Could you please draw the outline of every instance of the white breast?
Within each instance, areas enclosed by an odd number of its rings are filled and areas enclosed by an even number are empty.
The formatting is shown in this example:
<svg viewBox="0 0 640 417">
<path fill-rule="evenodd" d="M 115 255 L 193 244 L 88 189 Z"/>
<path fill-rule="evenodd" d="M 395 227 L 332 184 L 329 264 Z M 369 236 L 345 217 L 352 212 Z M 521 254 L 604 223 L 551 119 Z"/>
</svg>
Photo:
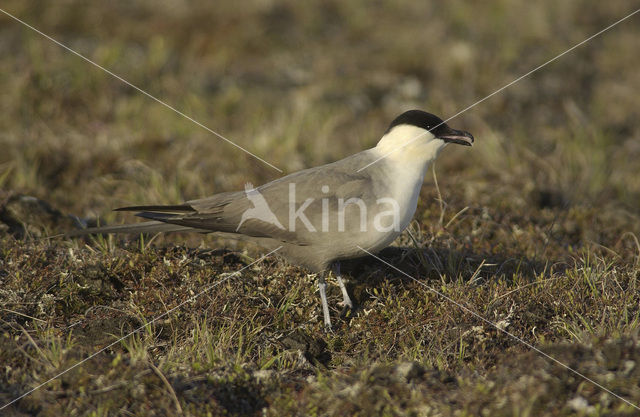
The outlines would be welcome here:
<svg viewBox="0 0 640 417">
<path fill-rule="evenodd" d="M 395 167 L 394 172 L 391 178 L 389 190 L 392 198 L 398 202 L 400 209 L 400 230 L 404 230 L 412 220 L 415 213 L 420 192 L 423 182 L 427 166 L 400 166 L 394 163 Z"/>
<path fill-rule="evenodd" d="M 442 149 L 446 146 L 444 141 L 436 138 L 428 131 L 414 126 L 401 125 L 396 127 L 386 134 L 372 151 L 381 159 L 376 163 L 381 165 L 376 168 L 375 164 L 368 169 L 379 169 L 384 177 L 379 177 L 380 181 L 387 182 L 389 195 L 398 202 L 400 209 L 400 229 L 404 230 L 409 224 L 415 213 L 420 192 L 426 172 L 430 165 L 435 160 Z"/>
<path fill-rule="evenodd" d="M 374 252 L 383 249 L 395 240 L 410 223 L 415 213 L 426 167 L 418 167 L 414 165 L 408 165 L 402 166 L 391 161 L 382 160 L 376 169 L 381 176 L 376 178 L 378 194 L 378 198 L 392 199 L 396 202 L 399 209 L 398 216 L 398 227 L 391 230 L 387 229 L 383 230 L 378 229 L 374 223 L 374 215 L 370 216 L 368 224 L 368 232 L 358 238 L 362 240 L 358 244 Z M 387 210 L 391 207 L 385 204 L 382 210 Z M 391 224 L 385 221 L 385 226 Z"/>
</svg>

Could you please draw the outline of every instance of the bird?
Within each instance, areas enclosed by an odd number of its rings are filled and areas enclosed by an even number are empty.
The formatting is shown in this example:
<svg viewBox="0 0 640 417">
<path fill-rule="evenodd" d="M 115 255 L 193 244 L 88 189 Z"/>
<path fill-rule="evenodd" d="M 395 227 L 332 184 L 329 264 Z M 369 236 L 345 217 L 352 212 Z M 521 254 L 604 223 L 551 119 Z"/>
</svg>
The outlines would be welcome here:
<svg viewBox="0 0 640 417">
<path fill-rule="evenodd" d="M 342 292 L 344 308 L 354 308 L 340 272 L 340 261 L 365 256 L 363 249 L 375 254 L 389 245 L 408 227 L 416 211 L 419 195 L 427 170 L 444 148 L 450 144 L 471 146 L 475 138 L 468 132 L 451 128 L 439 116 L 420 110 L 409 110 L 396 117 L 375 146 L 332 163 L 298 171 L 256 187 L 248 183 L 244 191 L 224 192 L 174 205 L 149 205 L 120 207 L 114 211 L 133 211 L 147 222 L 80 229 L 67 234 L 73 236 L 89 234 L 183 232 L 216 233 L 250 240 L 267 249 L 276 250 L 290 263 L 300 266 L 317 275 L 325 328 L 331 330 L 331 322 L 326 293 L 326 278 L 332 271 Z"/>
<path fill-rule="evenodd" d="M 245 183 L 245 189 L 246 197 L 250 200 L 254 207 L 243 212 L 240 222 L 236 228 L 236 233 L 247 219 L 257 219 L 277 226 L 284 231 L 285 228 L 279 221 L 273 212 L 269 208 L 268 204 L 262 195 L 255 189 L 251 183 Z"/>
</svg>

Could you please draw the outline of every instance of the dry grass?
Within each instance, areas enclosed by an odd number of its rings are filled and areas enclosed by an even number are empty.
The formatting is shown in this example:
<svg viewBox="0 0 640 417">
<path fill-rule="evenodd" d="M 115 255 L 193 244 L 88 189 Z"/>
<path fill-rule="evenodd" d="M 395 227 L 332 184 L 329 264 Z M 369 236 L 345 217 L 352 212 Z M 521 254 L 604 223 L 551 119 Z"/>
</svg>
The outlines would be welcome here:
<svg viewBox="0 0 640 417">
<path fill-rule="evenodd" d="M 149 240 L 117 238 L 77 240 L 40 238 L 75 227 L 71 214 L 87 221 L 119 221 L 110 208 L 136 203 L 172 203 L 275 179 L 278 173 L 5 16 L 0 16 L 0 107 L 0 406 L 137 328 L 138 332 L 7 408 L 8 415 L 459 415 L 637 415 L 637 410 L 533 351 L 392 269 L 370 259 L 348 264 L 349 288 L 358 307 L 343 318 L 335 308 L 336 332 L 325 335 L 313 277 L 273 257 L 254 265 L 159 320 L 152 320 L 255 260 L 261 252 L 212 237 L 171 235 Z M 451 2 L 430 4 L 422 2 L 261 2 L 210 4 L 206 2 L 116 2 L 92 4 L 72 0 L 47 4 L 9 0 L 2 7 L 287 172 L 335 160 L 374 144 L 392 117 L 409 108 L 423 108 L 446 118 L 637 8 L 633 2 Z M 412 229 L 381 255 L 385 260 L 634 403 L 640 405 L 640 288 L 640 179 L 636 165 L 640 154 L 640 59 L 636 16 L 450 122 L 473 133 L 477 140 L 473 149 L 447 149 L 436 166 L 439 191 L 428 175 Z M 330 290 L 330 305 L 336 307 L 342 296 L 335 285 Z"/>
</svg>

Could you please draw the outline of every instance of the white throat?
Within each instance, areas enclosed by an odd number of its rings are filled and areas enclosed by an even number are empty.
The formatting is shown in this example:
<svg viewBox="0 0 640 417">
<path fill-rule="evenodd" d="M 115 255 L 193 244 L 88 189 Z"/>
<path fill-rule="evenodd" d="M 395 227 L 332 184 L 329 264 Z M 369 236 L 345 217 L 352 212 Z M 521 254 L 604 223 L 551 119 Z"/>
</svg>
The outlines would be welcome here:
<svg viewBox="0 0 640 417">
<path fill-rule="evenodd" d="M 400 125 L 393 128 L 380 139 L 374 150 L 382 156 L 391 161 L 407 165 L 424 165 L 425 170 L 431 162 L 435 160 L 446 144 L 443 140 L 436 138 L 433 134 L 426 130 L 412 125 Z"/>
<path fill-rule="evenodd" d="M 446 146 L 445 142 L 424 129 L 409 125 L 398 125 L 383 136 L 377 145 L 372 151 L 377 155 L 385 158 L 376 163 L 381 164 L 384 168 L 387 183 L 389 187 L 390 193 L 402 208 L 401 213 L 401 230 L 406 227 L 415 213 L 420 190 L 426 173 L 431 163 L 435 160 L 442 149 Z"/>
</svg>

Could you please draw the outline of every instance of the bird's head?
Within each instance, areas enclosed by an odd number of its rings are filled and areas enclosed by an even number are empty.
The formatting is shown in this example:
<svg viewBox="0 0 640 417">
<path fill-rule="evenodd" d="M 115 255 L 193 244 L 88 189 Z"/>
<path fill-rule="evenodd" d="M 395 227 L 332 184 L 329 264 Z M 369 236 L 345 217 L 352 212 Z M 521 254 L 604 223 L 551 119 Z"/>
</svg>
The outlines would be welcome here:
<svg viewBox="0 0 640 417">
<path fill-rule="evenodd" d="M 410 110 L 395 118 L 375 148 L 386 154 L 393 152 L 398 157 L 405 159 L 412 159 L 433 160 L 444 147 L 450 143 L 471 146 L 474 141 L 473 135 L 465 131 L 453 129 L 437 116 L 420 110 Z"/>
</svg>

